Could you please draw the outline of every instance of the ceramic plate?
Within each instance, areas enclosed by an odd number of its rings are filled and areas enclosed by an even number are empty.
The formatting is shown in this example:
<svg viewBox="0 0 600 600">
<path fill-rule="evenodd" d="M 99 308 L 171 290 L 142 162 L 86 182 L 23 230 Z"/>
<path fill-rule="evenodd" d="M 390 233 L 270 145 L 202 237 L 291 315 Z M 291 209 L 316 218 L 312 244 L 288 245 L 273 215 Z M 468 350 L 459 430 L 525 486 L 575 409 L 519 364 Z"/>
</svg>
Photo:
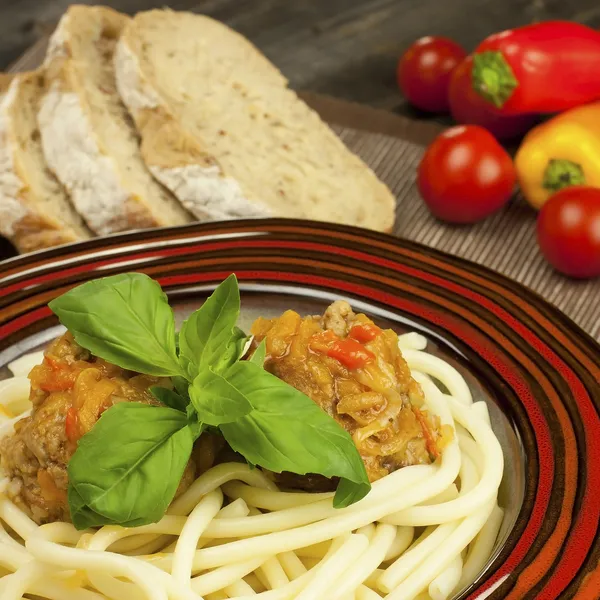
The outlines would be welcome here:
<svg viewBox="0 0 600 600">
<path fill-rule="evenodd" d="M 241 280 L 243 325 L 247 328 L 256 315 L 273 316 L 290 307 L 304 314 L 320 313 L 331 300 L 342 297 L 383 325 L 401 332 L 416 330 L 429 339 L 428 350 L 454 363 L 466 377 L 477 399 L 486 400 L 505 455 L 506 467 L 499 500 L 506 509 L 506 516 L 492 560 L 475 584 L 462 591 L 459 597 L 522 600 L 527 598 L 595 600 L 600 597 L 600 347 L 570 320 L 530 291 L 489 270 L 416 244 L 362 230 L 304 221 L 277 220 L 253 220 L 197 225 L 113 236 L 20 257 L 2 263 L 0 286 L 0 377 L 7 375 L 5 365 L 16 357 L 41 346 L 61 332 L 46 303 L 74 285 L 93 278 L 128 271 L 141 271 L 157 279 L 167 292 L 180 320 L 199 305 L 209 292 L 232 271 Z"/>
</svg>

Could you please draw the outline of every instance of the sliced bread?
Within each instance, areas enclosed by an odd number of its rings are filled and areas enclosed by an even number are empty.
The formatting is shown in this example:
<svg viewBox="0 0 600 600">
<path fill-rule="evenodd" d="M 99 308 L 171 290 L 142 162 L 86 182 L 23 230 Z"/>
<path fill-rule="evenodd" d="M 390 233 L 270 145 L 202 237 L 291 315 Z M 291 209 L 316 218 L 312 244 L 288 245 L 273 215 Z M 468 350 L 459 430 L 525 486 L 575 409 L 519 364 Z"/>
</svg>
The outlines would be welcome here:
<svg viewBox="0 0 600 600">
<path fill-rule="evenodd" d="M 124 28 L 114 57 L 119 92 L 135 121 L 142 138 L 142 154 L 152 173 L 179 198 L 185 207 L 198 217 L 224 218 L 267 215 L 325 220 L 382 230 L 392 229 L 396 202 L 389 190 L 360 159 L 350 152 L 325 123 L 288 88 L 286 79 L 248 40 L 221 23 L 204 16 L 166 10 L 153 10 L 137 14 Z"/>
<path fill-rule="evenodd" d="M 48 164 L 71 195 L 72 201 L 91 229 L 100 235 L 130 229 L 181 224 L 191 221 L 192 217 L 170 193 L 154 179 L 148 171 L 140 154 L 139 141 L 135 127 L 117 93 L 113 65 L 113 54 L 119 35 L 129 18 L 105 7 L 72 6 L 63 17 L 51 40 L 46 61 L 47 92 L 42 101 L 38 117 L 45 156 Z"/>
<path fill-rule="evenodd" d="M 44 90 L 43 76 L 36 72 L 0 78 L 0 89 L 5 88 L 0 107 L 0 233 L 7 237 L 22 253 L 89 238 L 91 233 L 73 207 L 64 189 L 48 169 L 44 160 L 36 118 L 39 102 Z"/>
<path fill-rule="evenodd" d="M 15 76 L 15 73 L 0 73 L 0 95 L 4 95 L 8 89 L 11 83 Z"/>
</svg>

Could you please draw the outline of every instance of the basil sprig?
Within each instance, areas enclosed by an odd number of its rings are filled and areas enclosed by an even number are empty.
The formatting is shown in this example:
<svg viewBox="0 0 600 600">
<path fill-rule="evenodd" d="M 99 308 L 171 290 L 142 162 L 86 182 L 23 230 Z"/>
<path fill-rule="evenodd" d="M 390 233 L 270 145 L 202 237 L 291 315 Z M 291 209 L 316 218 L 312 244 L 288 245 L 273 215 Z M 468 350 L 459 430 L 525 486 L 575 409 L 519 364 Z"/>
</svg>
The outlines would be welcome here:
<svg viewBox="0 0 600 600">
<path fill-rule="evenodd" d="M 122 402 L 106 410 L 89 433 L 82 437 L 68 467 L 69 481 L 68 497 L 72 521 L 78 529 L 109 524 L 133 527 L 158 522 L 173 499 L 196 440 L 206 426 L 218 427 L 228 443 L 250 463 L 277 472 L 312 473 L 341 478 L 334 500 L 335 507 L 344 507 L 363 498 L 370 489 L 365 467 L 349 434 L 307 396 L 263 369 L 266 349 L 262 341 L 249 361 L 240 361 L 250 338 L 236 326 L 240 311 L 240 298 L 236 275 L 230 275 L 183 325 L 176 341 L 174 317 L 163 291 L 157 283 L 143 274 L 133 273 L 100 279 L 83 284 L 51 302 L 50 307 L 81 345 L 97 356 L 123 368 L 157 376 L 170 376 L 174 389 L 155 386 L 149 390 L 164 407 Z"/>
<path fill-rule="evenodd" d="M 246 336 L 236 325 L 240 311 L 240 299 L 237 281 L 234 276 L 231 276 L 220 285 L 203 305 L 201 309 L 196 311 L 183 323 L 179 335 L 180 354 L 179 358 L 189 377 L 193 379 L 195 375 L 210 367 L 221 370 L 234 362 L 239 358 L 238 353 L 239 343 L 243 344 Z"/>
<path fill-rule="evenodd" d="M 176 352 L 174 318 L 166 296 L 158 283 L 146 276 L 133 273 L 94 280 L 77 287 L 49 303 L 49 307 L 58 317 L 61 322 L 73 335 L 78 344 L 95 355 L 123 368 L 154 376 L 168 376 L 184 374 Z"/>
</svg>

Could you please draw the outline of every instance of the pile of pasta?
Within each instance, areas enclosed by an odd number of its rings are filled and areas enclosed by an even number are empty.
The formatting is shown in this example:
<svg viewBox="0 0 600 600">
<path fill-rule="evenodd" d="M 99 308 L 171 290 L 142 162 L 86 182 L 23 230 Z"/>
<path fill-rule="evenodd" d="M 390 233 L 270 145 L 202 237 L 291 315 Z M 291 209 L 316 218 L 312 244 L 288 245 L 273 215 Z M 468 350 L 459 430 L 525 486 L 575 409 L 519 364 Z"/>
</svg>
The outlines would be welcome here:
<svg viewBox="0 0 600 600">
<path fill-rule="evenodd" d="M 266 600 L 411 600 L 446 600 L 476 579 L 491 558 L 504 515 L 496 500 L 503 472 L 503 451 L 492 430 L 485 402 L 473 402 L 468 384 L 453 366 L 425 352 L 426 339 L 415 333 L 400 336 L 400 346 L 414 376 L 423 388 L 428 409 L 454 428 L 455 437 L 435 464 L 405 467 L 374 483 L 372 490 L 362 501 L 343 509 L 333 509 L 331 493 L 294 493 L 281 491 L 259 470 L 237 463 L 219 464 L 199 477 L 185 493 L 172 503 L 165 518 L 155 524 L 137 528 L 106 526 L 96 530 L 78 531 L 69 523 L 53 523 L 39 526 L 0 492 L 0 597 L 4 600 L 19 600 L 25 595 L 54 600 L 218 600 L 227 598 Z M 10 434 L 15 421 L 27 414 L 28 370 L 42 358 L 31 354 L 10 365 L 15 377 L 0 384 L 0 401 L 4 408 L 0 429 L 0 436 Z M 5 478 L 0 484 L 3 493 L 9 483 Z"/>
</svg>

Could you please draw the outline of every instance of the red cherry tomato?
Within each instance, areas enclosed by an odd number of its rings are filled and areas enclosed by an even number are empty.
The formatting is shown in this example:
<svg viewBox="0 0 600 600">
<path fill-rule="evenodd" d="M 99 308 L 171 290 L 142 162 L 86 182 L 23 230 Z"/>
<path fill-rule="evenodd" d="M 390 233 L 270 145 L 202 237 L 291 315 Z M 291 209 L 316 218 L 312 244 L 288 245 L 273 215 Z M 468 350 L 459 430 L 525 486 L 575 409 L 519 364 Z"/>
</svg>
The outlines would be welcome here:
<svg viewBox="0 0 600 600">
<path fill-rule="evenodd" d="M 449 111 L 448 96 L 448 90 L 451 73 L 467 54 L 462 47 L 448 38 L 428 36 L 415 41 L 402 56 L 397 66 L 397 79 L 399 87 L 408 100 L 415 106 L 425 111 L 436 113 L 443 113 Z"/>
<path fill-rule="evenodd" d="M 481 127 L 473 125 L 462 125 L 450 128 L 436 138 L 426 151 L 419 165 L 417 183 L 422 197 L 433 214 L 443 220 L 455 223 L 471 223 L 481 220 L 496 211 L 509 201 L 516 181 L 516 174 L 511 158 L 490 133 Z"/>
<path fill-rule="evenodd" d="M 589 278 L 600 276 L 600 189 L 582 186 L 575 186 L 562 189 L 550 198 L 541 208 L 537 222 L 537 239 L 543 255 L 558 271 L 575 278 Z"/>
<path fill-rule="evenodd" d="M 472 56 L 467 56 L 456 68 L 452 73 L 449 86 L 449 104 L 452 117 L 460 124 L 472 124 L 482 126 L 492 133 L 497 139 L 504 140 L 514 139 L 521 136 L 537 122 L 537 116 L 527 114 L 506 116 L 494 111 L 491 104 L 475 91 L 472 84 L 472 72 L 473 60 Z"/>
</svg>

